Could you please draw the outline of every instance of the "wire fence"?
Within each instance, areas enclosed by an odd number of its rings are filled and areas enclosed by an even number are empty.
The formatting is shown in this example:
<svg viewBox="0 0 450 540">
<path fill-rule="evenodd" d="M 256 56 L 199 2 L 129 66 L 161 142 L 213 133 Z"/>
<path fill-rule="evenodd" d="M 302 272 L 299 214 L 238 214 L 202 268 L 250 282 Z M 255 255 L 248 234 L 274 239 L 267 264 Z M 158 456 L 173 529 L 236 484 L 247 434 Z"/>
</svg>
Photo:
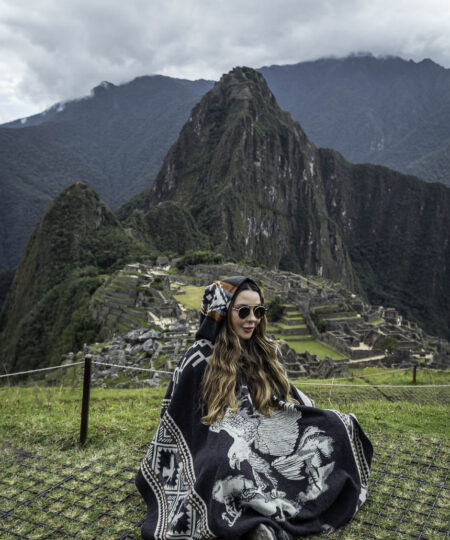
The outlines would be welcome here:
<svg viewBox="0 0 450 540">
<path fill-rule="evenodd" d="M 147 444 L 127 449 L 100 449 L 77 456 L 73 452 L 53 451 L 48 455 L 23 450 L 13 445 L 0 443 L 0 536 L 1 540 L 70 538 L 95 540 L 100 538 L 131 539 L 140 538 L 140 526 L 146 513 L 145 505 L 134 487 L 134 477 L 147 448 Z M 450 538 L 449 458 L 450 454 L 448 440 L 404 432 L 388 437 L 381 431 L 369 434 L 375 448 L 370 484 L 370 496 L 363 508 L 347 526 L 326 536 L 333 539 L 410 539 L 433 540 Z M 353 404 L 357 401 L 377 400 L 381 412 L 389 402 L 406 401 L 424 404 L 431 403 L 450 404 L 450 386 L 362 385 L 306 381 L 304 391 L 313 398 L 318 406 L 336 408 Z M 54 368 L 79 366 L 80 362 Z M 122 369 L 132 369 L 131 366 L 113 366 Z"/>
<path fill-rule="evenodd" d="M 76 464 L 72 463 L 65 453 L 52 454 L 50 459 L 9 446 L 0 447 L 2 474 L 0 478 L 0 538 L 5 539 L 29 539 L 72 538 L 93 540 L 97 538 L 140 539 L 140 528 L 147 509 L 134 486 L 134 478 L 147 445 L 129 450 L 100 452 Z M 394 439 L 388 439 L 380 433 L 370 434 L 376 448 L 371 475 L 369 499 L 355 518 L 345 527 L 327 537 L 335 539 L 346 539 L 415 538 L 425 540 L 449 538 L 448 515 L 450 509 L 448 477 L 449 447 L 444 441 L 401 433 Z"/>
</svg>

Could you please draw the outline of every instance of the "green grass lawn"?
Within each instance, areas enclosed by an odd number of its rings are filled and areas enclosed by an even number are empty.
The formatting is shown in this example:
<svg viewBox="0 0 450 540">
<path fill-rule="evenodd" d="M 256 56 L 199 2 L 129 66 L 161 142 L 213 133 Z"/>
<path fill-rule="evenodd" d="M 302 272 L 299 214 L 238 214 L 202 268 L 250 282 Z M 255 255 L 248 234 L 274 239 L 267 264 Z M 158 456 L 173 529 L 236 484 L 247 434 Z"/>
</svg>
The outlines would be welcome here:
<svg viewBox="0 0 450 540">
<path fill-rule="evenodd" d="M 297 353 L 302 354 L 307 351 L 320 357 L 321 358 L 328 356 L 333 359 L 336 360 L 347 358 L 345 356 L 338 352 L 317 341 L 313 340 L 297 341 L 298 342 L 286 340 L 290 347 L 296 351 Z M 285 339 L 288 336 L 284 336 Z"/>
<path fill-rule="evenodd" d="M 340 306 L 339 304 L 330 304 L 326 305 L 312 306 L 311 309 L 312 312 L 316 312 L 325 311 L 337 308 L 341 307 Z"/>
<path fill-rule="evenodd" d="M 0 386 L 0 441 L 8 441 L 22 447 L 36 446 L 49 449 L 63 449 L 72 450 L 78 448 L 81 395 L 81 385 L 74 388 L 69 386 L 49 387 L 35 385 L 31 387 Z M 154 388 L 130 389 L 114 389 L 92 388 L 89 418 L 89 447 L 99 448 L 113 444 L 138 444 L 148 439 L 158 423 L 160 403 L 167 387 L 161 386 Z M 400 418 L 402 429 L 412 429 L 418 432 L 448 433 L 448 406 L 437 403 L 427 405 L 412 403 L 397 403 L 383 402 L 383 415 L 396 429 Z M 353 370 L 352 376 L 347 378 L 319 380 L 311 379 L 299 379 L 294 382 L 307 393 L 318 393 L 313 383 L 328 384 L 358 384 L 362 387 L 372 384 L 410 385 L 413 389 L 412 370 L 394 370 L 375 368 L 367 368 L 363 370 Z M 424 369 L 417 372 L 417 384 L 440 385 L 450 384 L 450 372 Z M 355 401 L 354 406 L 367 420 L 367 425 L 374 428 L 379 425 L 378 420 L 380 403 L 359 403 Z"/>
<path fill-rule="evenodd" d="M 375 367 L 360 368 L 350 369 L 351 376 L 347 377 L 326 379 L 298 379 L 297 382 L 299 383 L 342 384 L 354 384 L 365 385 L 369 384 L 376 385 L 409 385 L 415 387 L 412 381 L 413 373 L 412 368 L 402 369 L 394 369 Z M 416 385 L 450 385 L 450 371 L 429 369 L 430 368 L 418 368 L 416 374 Z"/>
<path fill-rule="evenodd" d="M 180 287 L 179 291 L 183 292 L 185 294 L 175 294 L 174 297 L 188 309 L 195 309 L 200 310 L 201 306 L 202 299 L 204 291 L 204 286 L 185 285 Z"/>
<path fill-rule="evenodd" d="M 166 391 L 165 387 L 138 389 L 91 389 L 88 440 L 84 448 L 78 445 L 82 388 L 69 386 L 49 387 L 35 385 L 31 387 L 0 387 L 0 507 L 9 511 L 0 522 L 0 538 L 10 540 L 20 535 L 24 538 L 61 538 L 71 536 L 79 539 L 118 538 L 127 532 L 127 538 L 140 538 L 137 524 L 145 515 L 145 506 L 133 484 L 134 476 L 159 421 L 160 403 Z M 370 524 L 373 538 L 391 538 L 396 526 L 418 538 L 418 531 L 425 529 L 425 538 L 441 538 L 446 526 L 444 491 L 442 502 L 437 498 L 443 481 L 441 461 L 446 457 L 442 452 L 448 447 L 448 405 L 437 400 L 422 404 L 405 401 L 390 402 L 384 399 L 358 399 L 353 388 L 345 389 L 346 399 L 324 387 L 305 386 L 313 380 L 296 380 L 297 385 L 316 400 L 316 405 L 355 413 L 375 445 L 375 459 L 372 470 L 372 491 L 368 501 L 347 528 L 330 537 L 358 540 L 364 537 Z M 369 388 L 364 381 L 407 383 L 411 375 L 410 371 L 381 370 L 373 368 L 355 372 L 350 378 L 335 383 L 363 383 L 356 390 Z M 449 383 L 449 373 L 424 370 L 418 374 L 418 382 Z M 430 514 L 429 529 L 417 523 Z"/>
</svg>

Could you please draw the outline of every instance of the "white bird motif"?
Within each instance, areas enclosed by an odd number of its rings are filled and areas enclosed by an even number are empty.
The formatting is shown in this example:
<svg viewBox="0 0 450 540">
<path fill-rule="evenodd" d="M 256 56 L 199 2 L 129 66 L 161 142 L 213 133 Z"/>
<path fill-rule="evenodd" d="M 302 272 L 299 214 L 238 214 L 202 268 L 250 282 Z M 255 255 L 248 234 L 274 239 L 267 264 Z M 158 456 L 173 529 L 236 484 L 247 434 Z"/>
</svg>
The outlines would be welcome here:
<svg viewBox="0 0 450 540">
<path fill-rule="evenodd" d="M 280 457 L 273 461 L 272 464 L 282 475 L 289 479 L 298 480 L 308 477 L 308 486 L 305 492 L 299 494 L 299 500 L 304 502 L 317 497 L 321 493 L 327 489 L 326 480 L 328 476 L 334 468 L 334 461 L 323 465 L 323 459 L 330 457 L 333 451 L 333 444 L 332 438 L 326 435 L 326 433 L 315 426 L 308 426 L 302 436 L 298 446 L 294 454 Z M 303 470 L 304 476 L 300 475 Z"/>
<path fill-rule="evenodd" d="M 240 470 L 242 461 L 247 461 L 253 469 L 254 476 L 259 488 L 263 490 L 268 486 L 267 481 L 271 484 L 271 488 L 276 488 L 278 483 L 276 479 L 271 472 L 270 462 L 266 460 L 255 452 L 252 446 L 264 454 L 271 456 L 282 456 L 293 452 L 299 433 L 297 421 L 300 417 L 299 411 L 275 411 L 270 418 L 259 414 L 248 415 L 245 409 L 239 409 L 233 417 L 229 412 L 223 419 L 215 422 L 210 428 L 213 432 L 225 431 L 234 439 L 228 451 L 229 467 Z"/>
</svg>

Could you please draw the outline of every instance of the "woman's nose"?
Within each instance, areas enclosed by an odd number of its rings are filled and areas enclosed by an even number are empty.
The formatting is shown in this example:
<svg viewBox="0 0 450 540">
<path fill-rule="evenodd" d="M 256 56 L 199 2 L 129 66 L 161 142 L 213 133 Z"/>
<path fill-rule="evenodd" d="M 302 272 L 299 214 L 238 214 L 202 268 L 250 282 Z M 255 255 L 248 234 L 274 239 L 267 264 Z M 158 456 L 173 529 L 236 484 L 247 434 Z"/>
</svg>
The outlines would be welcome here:
<svg viewBox="0 0 450 540">
<path fill-rule="evenodd" d="M 250 308 L 250 312 L 247 318 L 247 319 L 251 321 L 255 321 L 257 320 L 254 314 L 254 308 Z"/>
</svg>

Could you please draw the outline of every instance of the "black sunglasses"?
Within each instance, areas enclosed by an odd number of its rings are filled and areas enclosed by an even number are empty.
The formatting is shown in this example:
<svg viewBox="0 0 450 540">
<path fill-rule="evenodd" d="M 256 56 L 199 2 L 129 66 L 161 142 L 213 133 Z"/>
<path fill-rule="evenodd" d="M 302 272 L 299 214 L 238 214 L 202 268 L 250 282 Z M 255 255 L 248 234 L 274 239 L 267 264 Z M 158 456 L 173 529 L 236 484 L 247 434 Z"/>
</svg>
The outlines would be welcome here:
<svg viewBox="0 0 450 540">
<path fill-rule="evenodd" d="M 244 319 L 248 317 L 250 313 L 251 309 L 251 307 L 249 306 L 245 306 L 245 305 L 238 308 L 233 307 L 232 309 L 238 312 L 238 314 L 239 318 Z M 252 306 L 254 315 L 257 319 L 261 319 L 265 314 L 268 308 L 262 305 L 258 305 L 256 306 Z"/>
</svg>

